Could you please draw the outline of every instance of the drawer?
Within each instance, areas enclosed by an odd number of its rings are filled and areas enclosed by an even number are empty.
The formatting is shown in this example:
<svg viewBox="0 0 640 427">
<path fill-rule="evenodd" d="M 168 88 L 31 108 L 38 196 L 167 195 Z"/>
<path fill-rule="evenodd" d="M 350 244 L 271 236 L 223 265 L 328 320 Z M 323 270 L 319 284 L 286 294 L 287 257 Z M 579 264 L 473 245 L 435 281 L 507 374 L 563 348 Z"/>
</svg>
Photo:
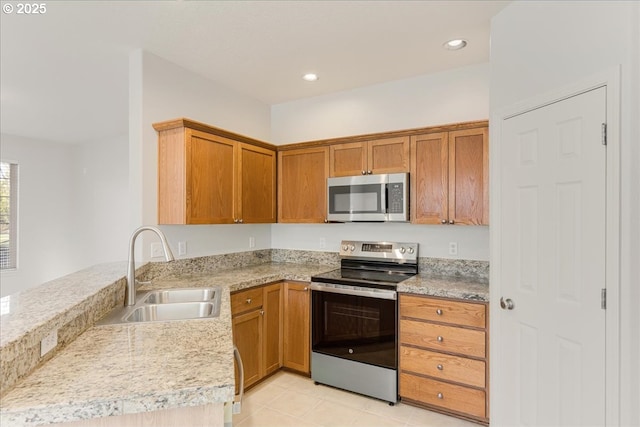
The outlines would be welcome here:
<svg viewBox="0 0 640 427">
<path fill-rule="evenodd" d="M 234 315 L 263 307 L 263 288 L 259 287 L 242 291 L 231 295 L 231 309 L 232 315 Z"/>
<path fill-rule="evenodd" d="M 484 388 L 486 379 L 485 368 L 485 362 L 458 356 L 449 355 L 411 347 L 400 346 L 400 371 L 408 371 L 441 379 L 461 383 L 467 385 Z"/>
<path fill-rule="evenodd" d="M 484 391 L 446 383 L 405 373 L 400 373 L 400 397 L 404 398 L 477 417 L 486 418 L 486 396 Z"/>
<path fill-rule="evenodd" d="M 486 356 L 485 331 L 465 329 L 458 327 L 435 324 L 419 321 L 404 319 L 400 319 L 400 344 L 408 344 L 435 350 L 455 353 L 482 358 Z"/>
<path fill-rule="evenodd" d="M 470 303 L 408 295 L 400 295 L 400 316 L 447 323 L 458 325 L 482 328 L 486 326 L 486 304 Z"/>
</svg>

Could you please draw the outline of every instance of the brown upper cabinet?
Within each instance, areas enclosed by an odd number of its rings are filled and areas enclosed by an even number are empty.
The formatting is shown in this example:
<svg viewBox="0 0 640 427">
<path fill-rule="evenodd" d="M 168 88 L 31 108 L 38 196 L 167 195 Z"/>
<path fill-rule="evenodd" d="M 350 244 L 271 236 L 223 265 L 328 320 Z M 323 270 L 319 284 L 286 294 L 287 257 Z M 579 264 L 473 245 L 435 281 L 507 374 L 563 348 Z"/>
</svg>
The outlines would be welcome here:
<svg viewBox="0 0 640 427">
<path fill-rule="evenodd" d="M 408 136 L 379 139 L 370 141 L 336 144 L 330 145 L 330 177 L 406 172 L 409 172 L 409 153 L 410 141 Z"/>
<path fill-rule="evenodd" d="M 271 223 L 276 221 L 276 150 L 268 144 L 185 119 L 153 124 L 158 133 L 158 224 L 213 224 L 236 223 Z"/>
<path fill-rule="evenodd" d="M 466 224 L 489 225 L 488 190 L 489 183 L 488 158 L 488 127 L 477 128 L 411 136 L 411 223 L 426 224 Z"/>
<path fill-rule="evenodd" d="M 319 223 L 326 222 L 327 210 L 326 206 L 327 200 L 327 178 L 329 174 L 329 147 L 325 146 L 290 150 L 278 152 L 278 222 L 287 223 Z"/>
</svg>

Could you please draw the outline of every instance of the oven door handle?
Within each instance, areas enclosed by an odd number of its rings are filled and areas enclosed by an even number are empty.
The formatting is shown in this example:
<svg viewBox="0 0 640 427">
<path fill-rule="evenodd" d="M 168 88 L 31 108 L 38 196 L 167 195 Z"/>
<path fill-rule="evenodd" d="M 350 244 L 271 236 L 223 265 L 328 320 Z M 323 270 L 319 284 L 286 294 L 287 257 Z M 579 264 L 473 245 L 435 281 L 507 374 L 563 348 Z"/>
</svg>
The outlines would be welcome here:
<svg viewBox="0 0 640 427">
<path fill-rule="evenodd" d="M 358 289 L 324 286 L 322 283 L 312 282 L 309 288 L 313 291 L 327 292 L 340 294 L 369 297 L 381 299 L 396 300 L 397 291 L 377 289 L 375 288 L 369 289 L 360 288 Z"/>
</svg>

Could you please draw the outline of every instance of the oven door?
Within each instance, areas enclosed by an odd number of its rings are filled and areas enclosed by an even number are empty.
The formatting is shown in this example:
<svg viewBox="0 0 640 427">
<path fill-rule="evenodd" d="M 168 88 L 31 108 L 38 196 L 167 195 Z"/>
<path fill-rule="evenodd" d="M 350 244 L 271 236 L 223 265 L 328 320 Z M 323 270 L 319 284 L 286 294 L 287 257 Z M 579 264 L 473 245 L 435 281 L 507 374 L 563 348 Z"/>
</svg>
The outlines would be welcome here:
<svg viewBox="0 0 640 427">
<path fill-rule="evenodd" d="M 318 283 L 312 283 L 312 352 L 397 370 L 397 304 L 395 291 Z"/>
</svg>

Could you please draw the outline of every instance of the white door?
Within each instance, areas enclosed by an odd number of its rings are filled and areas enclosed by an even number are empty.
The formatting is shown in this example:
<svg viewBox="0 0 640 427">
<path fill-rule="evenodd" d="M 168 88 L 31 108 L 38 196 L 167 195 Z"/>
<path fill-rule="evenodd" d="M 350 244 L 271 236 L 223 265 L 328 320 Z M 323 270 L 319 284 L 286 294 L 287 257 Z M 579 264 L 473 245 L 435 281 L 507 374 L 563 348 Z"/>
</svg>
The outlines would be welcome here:
<svg viewBox="0 0 640 427">
<path fill-rule="evenodd" d="M 605 286 L 605 270 L 606 146 L 602 144 L 602 125 L 606 120 L 606 87 L 601 87 L 503 120 L 500 153 L 501 183 L 500 226 L 500 294 L 491 297 L 505 301 L 499 317 L 500 344 L 497 361 L 493 360 L 491 368 L 502 370 L 497 388 L 501 396 L 500 413 L 495 413 L 497 424 L 508 426 L 566 426 L 605 425 L 605 311 L 601 306 L 601 291 Z"/>
</svg>

